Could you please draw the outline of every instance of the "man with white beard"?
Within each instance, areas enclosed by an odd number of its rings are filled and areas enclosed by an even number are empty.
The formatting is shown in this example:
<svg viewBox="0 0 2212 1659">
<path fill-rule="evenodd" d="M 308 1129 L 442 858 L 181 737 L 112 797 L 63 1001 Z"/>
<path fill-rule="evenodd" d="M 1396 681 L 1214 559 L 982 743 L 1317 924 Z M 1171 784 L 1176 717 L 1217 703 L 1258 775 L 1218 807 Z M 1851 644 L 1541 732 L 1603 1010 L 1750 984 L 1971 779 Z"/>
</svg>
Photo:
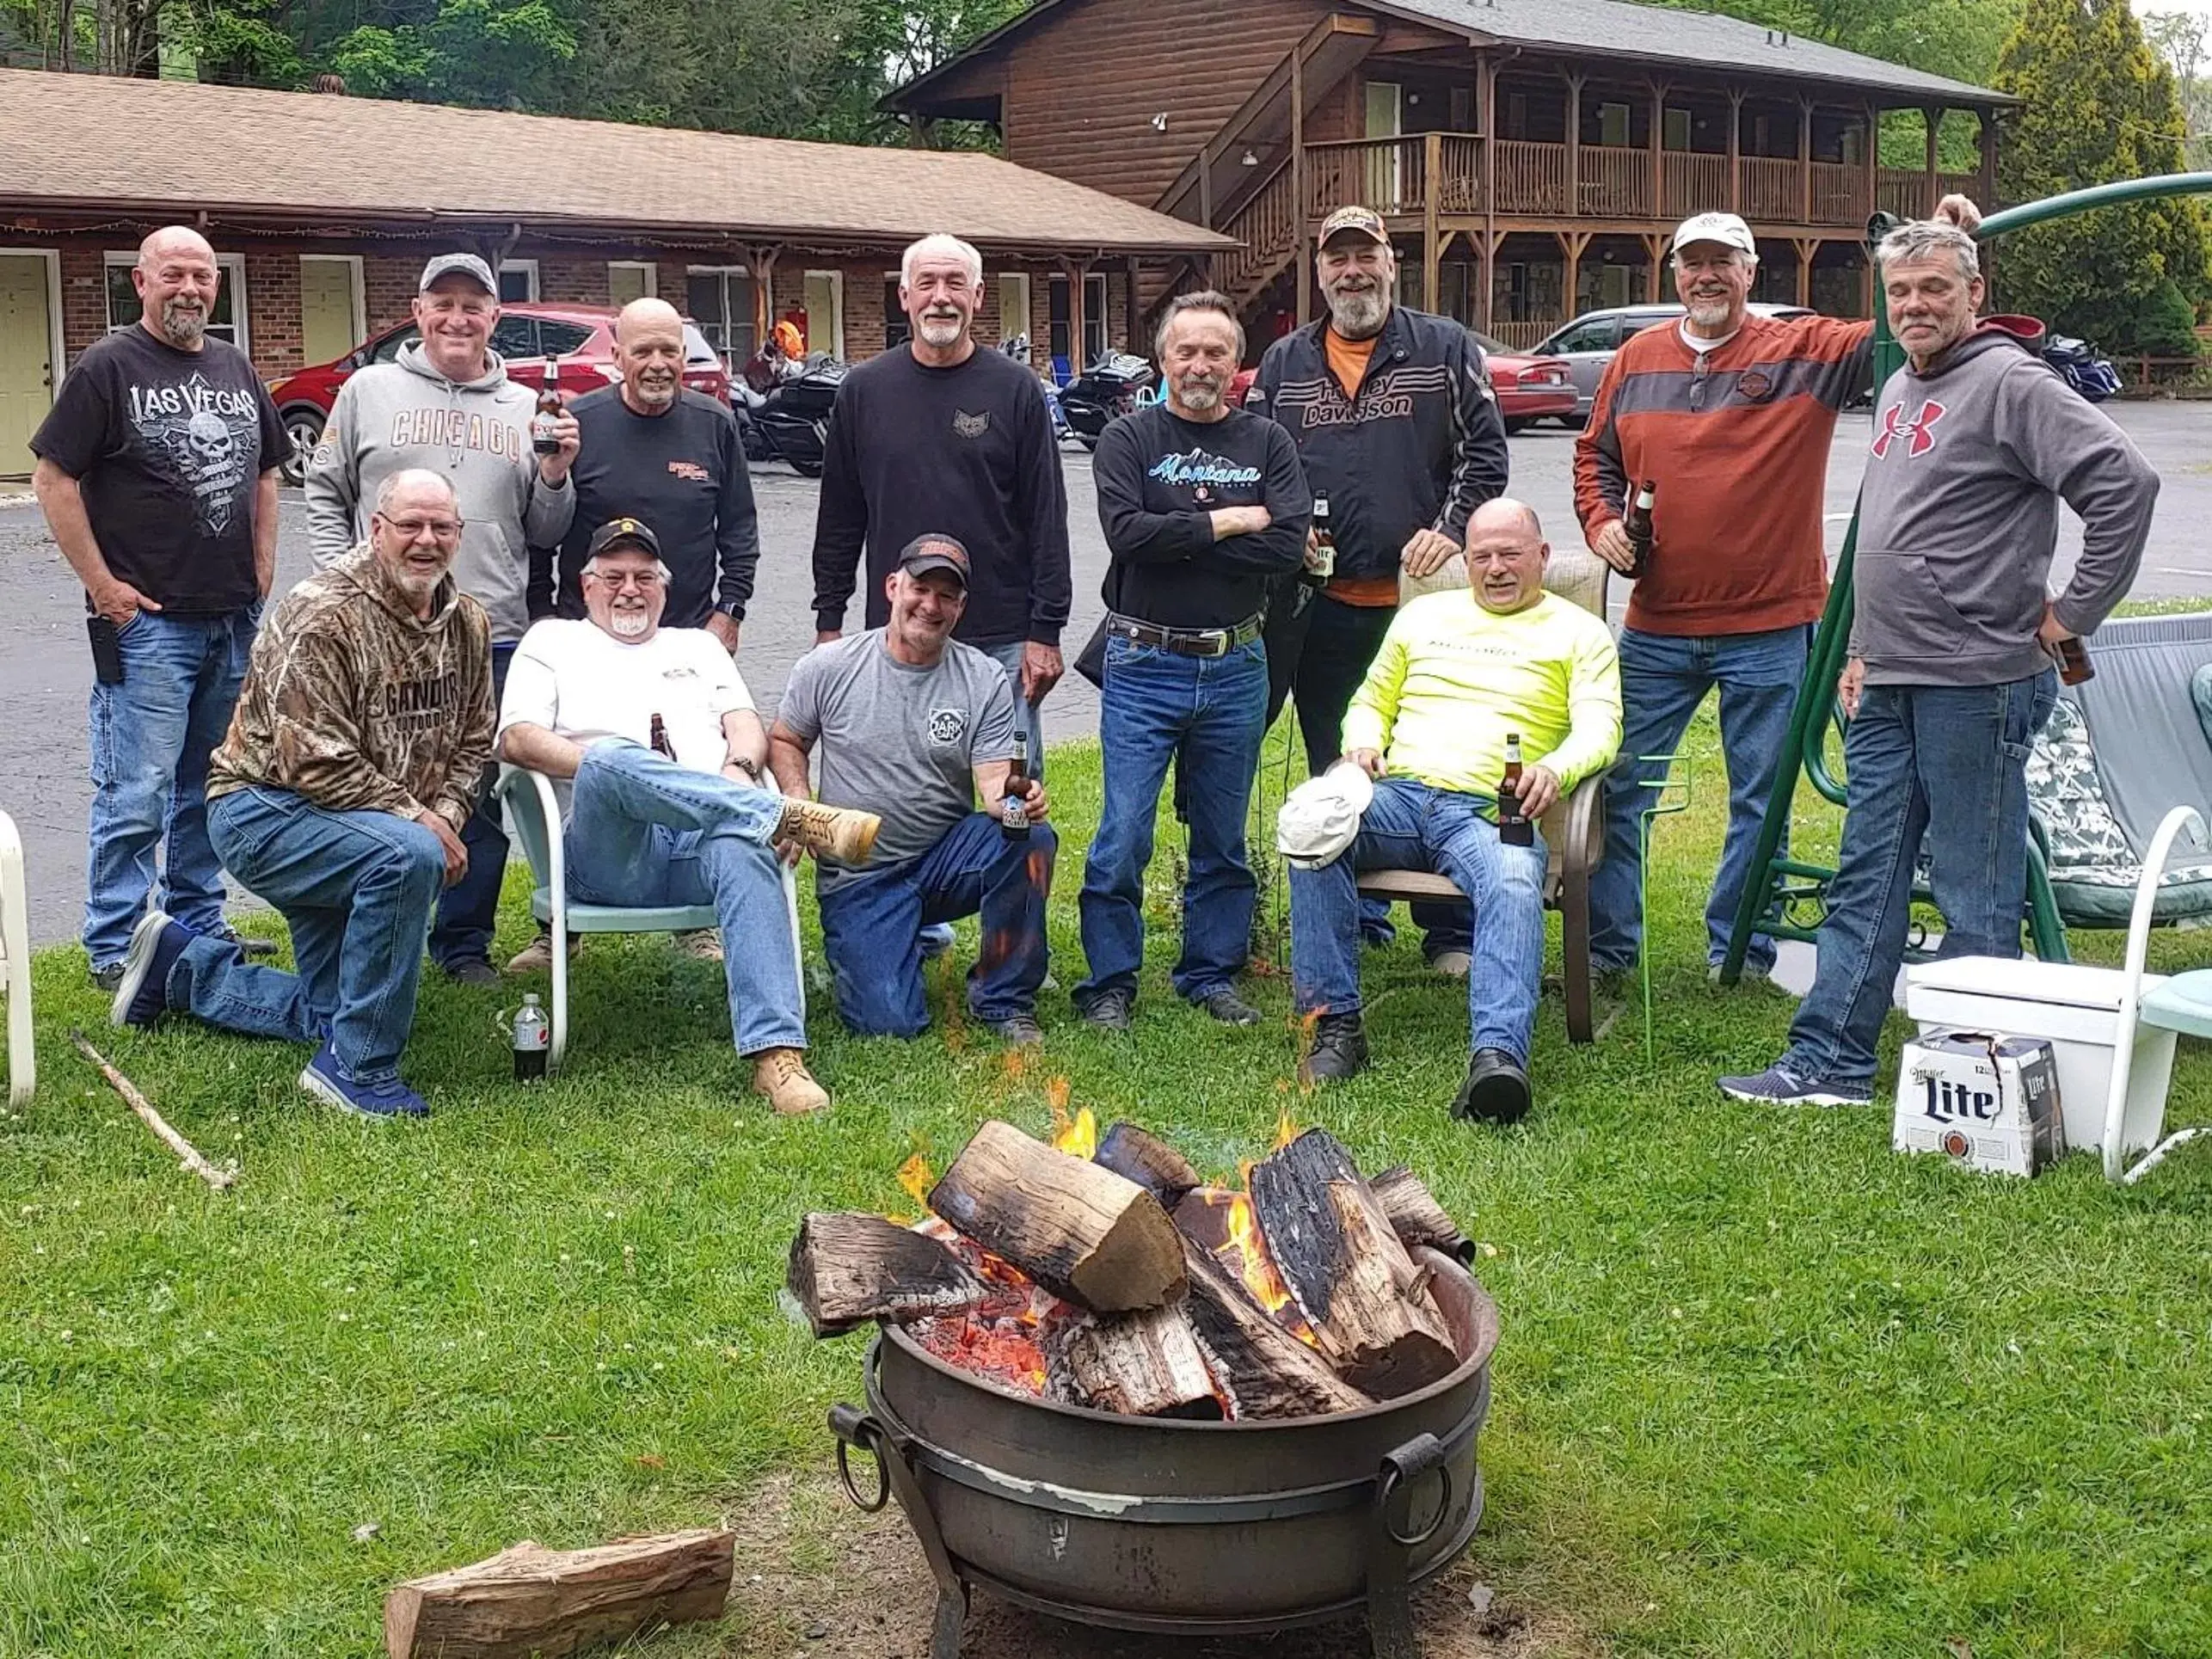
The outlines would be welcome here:
<svg viewBox="0 0 2212 1659">
<path fill-rule="evenodd" d="M 1314 268 L 1330 315 L 1275 341 L 1263 357 L 1245 407 L 1269 415 L 1292 434 L 1316 503 L 1326 499 L 1336 550 L 1332 573 L 1293 575 L 1279 581 L 1270 599 L 1265 640 L 1269 671 L 1269 724 L 1293 693 L 1311 772 L 1319 775 L 1340 755 L 1342 720 L 1397 612 L 1400 573 L 1429 576 L 1460 551 L 1472 511 L 1506 489 L 1508 448 L 1480 349 L 1460 323 L 1394 303 L 1397 260 L 1383 219 L 1368 207 L 1340 207 L 1322 224 Z M 1465 973 L 1472 941 L 1461 906 L 1415 906 L 1430 962 L 1447 973 Z M 1386 904 L 1371 901 L 1362 931 L 1377 943 L 1391 936 Z"/>
</svg>

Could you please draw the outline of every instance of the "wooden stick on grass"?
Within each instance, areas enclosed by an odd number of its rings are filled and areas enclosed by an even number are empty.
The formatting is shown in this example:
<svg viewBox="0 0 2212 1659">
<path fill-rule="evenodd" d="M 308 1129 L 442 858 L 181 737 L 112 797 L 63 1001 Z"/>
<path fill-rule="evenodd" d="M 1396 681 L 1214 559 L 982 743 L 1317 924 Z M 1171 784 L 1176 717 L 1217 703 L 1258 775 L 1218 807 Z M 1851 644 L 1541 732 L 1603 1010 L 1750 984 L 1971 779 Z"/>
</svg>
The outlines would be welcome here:
<svg viewBox="0 0 2212 1659">
<path fill-rule="evenodd" d="M 166 1121 L 130 1080 L 95 1049 L 80 1029 L 71 1029 L 71 1038 L 75 1048 L 97 1067 L 102 1075 L 150 1129 L 177 1156 L 184 1167 L 218 1190 L 229 1189 L 237 1180 L 237 1173 L 216 1168 Z"/>
</svg>

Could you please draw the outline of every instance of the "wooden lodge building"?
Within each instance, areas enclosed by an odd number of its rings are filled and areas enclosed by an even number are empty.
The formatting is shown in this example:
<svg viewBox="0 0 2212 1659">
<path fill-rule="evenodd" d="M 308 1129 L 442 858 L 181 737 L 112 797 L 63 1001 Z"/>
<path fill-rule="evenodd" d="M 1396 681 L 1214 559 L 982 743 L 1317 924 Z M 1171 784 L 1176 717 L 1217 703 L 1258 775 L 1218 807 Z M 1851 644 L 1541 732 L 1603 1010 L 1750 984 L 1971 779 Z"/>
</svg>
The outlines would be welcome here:
<svg viewBox="0 0 2212 1659">
<path fill-rule="evenodd" d="M 895 297 L 899 252 L 919 234 L 950 230 L 984 252 L 988 293 L 977 325 L 984 343 L 1027 332 L 1036 357 L 1089 357 L 1141 332 L 1133 303 L 1189 260 L 1233 249 L 1228 238 L 1130 201 L 979 152 L 832 145 L 212 84 L 0 69 L 0 479 L 29 472 L 28 443 L 67 365 L 101 334 L 138 320 L 130 270 L 145 232 L 168 222 L 199 224 L 226 271 L 212 331 L 246 348 L 266 378 L 335 359 L 405 318 L 421 269 L 432 253 L 468 248 L 494 263 L 506 298 L 605 305 L 655 292 L 691 316 L 715 345 L 741 366 L 777 317 L 796 314 L 813 347 L 865 358 L 904 337 Z"/>
<path fill-rule="evenodd" d="M 1873 210 L 1923 216 L 1950 189 L 1993 201 L 1998 114 L 2010 97 L 1717 15 L 1607 0 L 1045 0 L 885 101 L 920 125 L 949 118 L 993 123 L 1008 159 L 1228 235 L 1242 244 L 1211 271 L 1262 339 L 1312 310 L 1309 261 L 1295 255 L 1333 206 L 1361 200 L 1386 216 L 1399 247 L 1403 298 L 1523 346 L 1582 310 L 1663 297 L 1667 236 L 1690 212 L 1719 208 L 1742 212 L 1761 243 L 1758 298 L 1865 316 L 1871 286 L 1860 243 Z M 1884 115 L 1914 111 L 1913 154 L 1877 154 Z M 1965 153 L 1970 129 L 1979 166 L 1969 173 L 1939 173 L 1939 134 Z"/>
</svg>

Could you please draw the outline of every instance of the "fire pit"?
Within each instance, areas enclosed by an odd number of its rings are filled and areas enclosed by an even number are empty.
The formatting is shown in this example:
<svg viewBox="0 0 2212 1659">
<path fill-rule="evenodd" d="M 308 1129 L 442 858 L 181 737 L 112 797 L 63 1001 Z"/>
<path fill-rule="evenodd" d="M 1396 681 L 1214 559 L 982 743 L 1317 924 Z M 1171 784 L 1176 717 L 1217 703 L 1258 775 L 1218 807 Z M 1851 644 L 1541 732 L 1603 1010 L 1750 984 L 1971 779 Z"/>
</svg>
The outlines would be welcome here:
<svg viewBox="0 0 2212 1659">
<path fill-rule="evenodd" d="M 1443 1570 L 1465 1548 L 1481 1517 L 1483 1494 L 1476 1442 L 1487 1410 L 1497 1318 L 1491 1300 L 1454 1259 L 1424 1245 L 1412 1250 L 1448 1328 L 1459 1366 L 1428 1386 L 1358 1410 L 1272 1420 L 1201 1422 L 1126 1416 L 1017 1395 L 940 1360 L 898 1324 L 886 1325 L 867 1350 L 864 1410 L 840 1404 L 829 1414 L 841 1483 L 854 1503 L 873 1512 L 896 1496 L 940 1586 L 930 1659 L 956 1659 L 970 1592 L 978 1588 L 1037 1611 L 1090 1625 L 1166 1634 L 1210 1636 L 1267 1632 L 1366 1612 L 1375 1659 L 1419 1659 L 1408 1606 L 1410 1588 Z M 875 1478 L 856 1476 L 849 1453 L 856 1447 L 876 1459 Z"/>
</svg>

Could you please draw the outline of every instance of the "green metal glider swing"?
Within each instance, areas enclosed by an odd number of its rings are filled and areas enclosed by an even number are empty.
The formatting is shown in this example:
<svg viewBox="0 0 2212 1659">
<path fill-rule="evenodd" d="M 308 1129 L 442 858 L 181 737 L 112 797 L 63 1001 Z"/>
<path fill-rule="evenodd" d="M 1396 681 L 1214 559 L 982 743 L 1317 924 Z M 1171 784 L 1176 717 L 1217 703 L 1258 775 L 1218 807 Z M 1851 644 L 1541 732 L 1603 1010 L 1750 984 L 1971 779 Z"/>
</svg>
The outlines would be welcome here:
<svg viewBox="0 0 2212 1659">
<path fill-rule="evenodd" d="M 1820 795 L 1840 808 L 1846 803 L 1845 783 L 1829 766 L 1825 741 L 1828 727 L 1846 723 L 1835 698 L 1850 632 L 1858 513 L 1854 510 L 1810 653 L 1755 850 L 1753 876 L 1742 895 L 1719 979 L 1725 986 L 1737 984 L 1754 935 L 1812 943 L 1823 917 L 1834 869 L 1784 855 L 1781 847 L 1801 773 Z M 2031 225 L 2140 200 L 2212 194 L 2212 172 L 2162 175 L 2095 187 L 1994 213 L 1975 232 L 1983 241 Z M 2031 839 L 2026 919 L 2037 956 L 2047 962 L 2069 961 L 2066 934 L 2041 846 Z M 1873 382 L 1877 390 L 1902 363 L 1904 354 L 1890 334 L 1877 280 L 1875 288 Z M 1895 220 L 1878 214 L 1870 222 L 1868 255 Z"/>
</svg>

